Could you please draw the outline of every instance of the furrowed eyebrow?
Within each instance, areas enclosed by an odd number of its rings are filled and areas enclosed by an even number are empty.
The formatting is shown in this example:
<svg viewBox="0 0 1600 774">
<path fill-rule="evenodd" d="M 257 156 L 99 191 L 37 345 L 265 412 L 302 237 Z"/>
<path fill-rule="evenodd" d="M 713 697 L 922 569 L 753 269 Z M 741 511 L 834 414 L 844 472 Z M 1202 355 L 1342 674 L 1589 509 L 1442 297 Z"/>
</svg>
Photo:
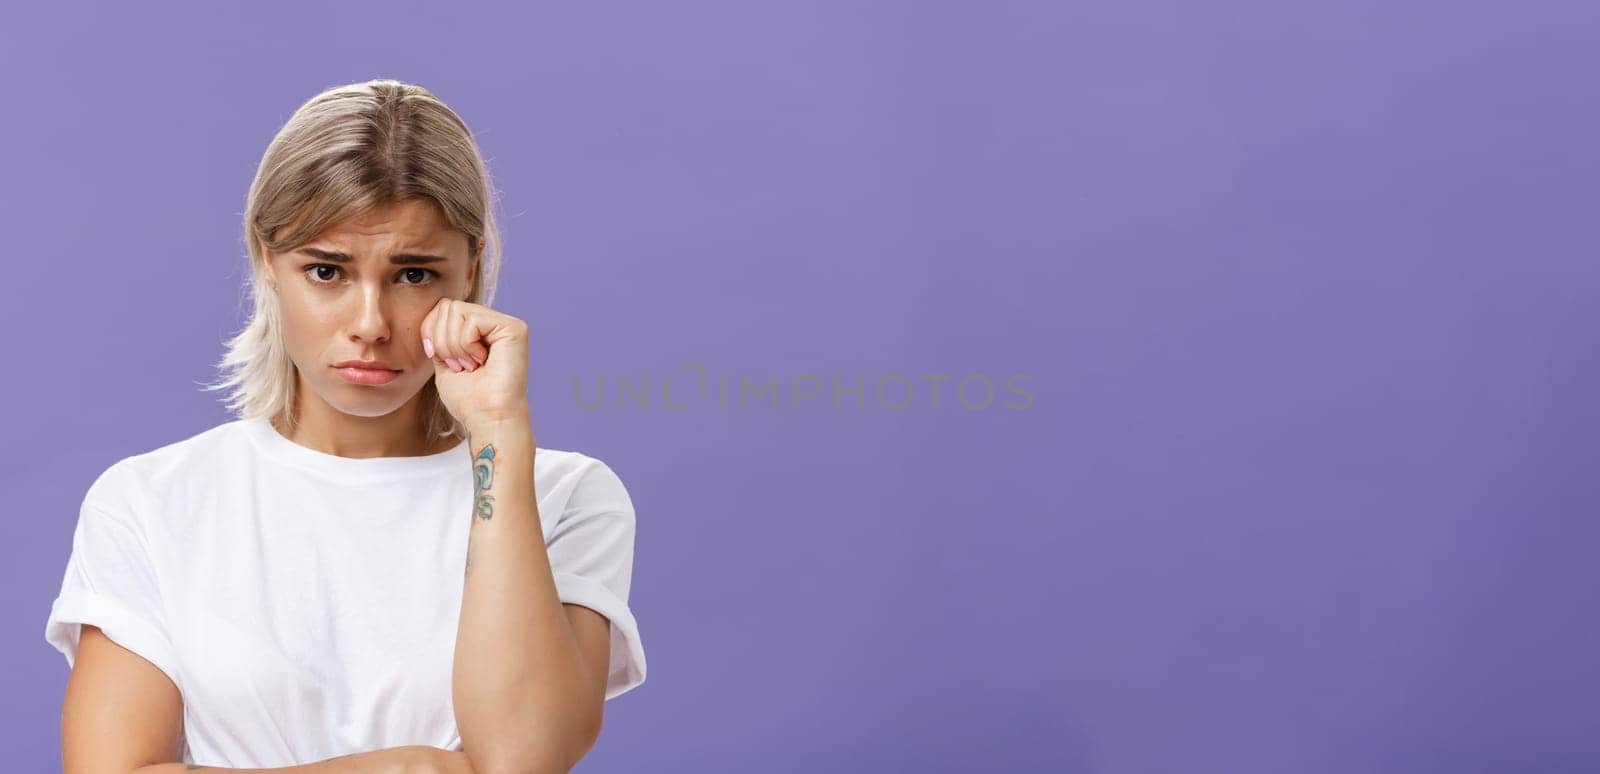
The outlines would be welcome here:
<svg viewBox="0 0 1600 774">
<path fill-rule="evenodd" d="M 390 257 L 390 263 L 397 265 L 409 265 L 448 262 L 448 257 L 424 254 L 397 254 Z M 340 263 L 346 263 L 352 260 L 351 256 L 342 253 L 322 250 L 314 248 L 300 248 L 295 251 L 318 259 Z"/>
</svg>

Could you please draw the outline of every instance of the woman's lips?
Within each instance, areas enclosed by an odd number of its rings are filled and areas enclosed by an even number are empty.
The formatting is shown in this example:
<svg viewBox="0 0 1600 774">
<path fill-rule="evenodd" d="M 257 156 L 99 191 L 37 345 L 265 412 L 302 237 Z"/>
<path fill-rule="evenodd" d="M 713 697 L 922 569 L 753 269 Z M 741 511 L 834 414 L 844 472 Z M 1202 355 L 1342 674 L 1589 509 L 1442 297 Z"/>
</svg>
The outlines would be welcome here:
<svg viewBox="0 0 1600 774">
<path fill-rule="evenodd" d="M 353 367 L 342 367 L 336 369 L 342 379 L 350 383 L 373 386 L 386 384 L 397 378 L 399 372 L 386 369 L 373 369 Z"/>
</svg>

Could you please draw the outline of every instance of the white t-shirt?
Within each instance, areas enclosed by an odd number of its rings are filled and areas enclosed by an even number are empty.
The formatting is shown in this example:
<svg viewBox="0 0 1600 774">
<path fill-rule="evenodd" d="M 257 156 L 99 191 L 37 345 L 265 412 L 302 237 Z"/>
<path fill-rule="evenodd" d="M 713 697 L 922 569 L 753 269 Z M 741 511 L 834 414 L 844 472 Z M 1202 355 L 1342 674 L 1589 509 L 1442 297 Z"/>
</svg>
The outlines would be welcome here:
<svg viewBox="0 0 1600 774">
<path fill-rule="evenodd" d="M 303 764 L 351 753 L 415 744 L 461 750 L 452 703 L 452 671 L 475 483 L 466 440 L 447 452 L 418 457 L 345 458 L 290 442 L 264 419 L 230 421 L 178 442 L 115 462 L 92 483 L 82 503 L 63 580 L 46 626 L 45 639 L 73 664 L 83 622 L 99 626 L 110 639 L 156 665 L 179 687 L 184 705 L 183 762 L 238 768 L 267 768 Z M 628 603 L 636 517 L 623 482 L 603 461 L 576 452 L 539 448 L 535 457 L 535 487 L 546 547 L 560 601 L 590 607 L 611 621 L 607 700 L 642 684 L 647 668 L 638 629 Z"/>
</svg>

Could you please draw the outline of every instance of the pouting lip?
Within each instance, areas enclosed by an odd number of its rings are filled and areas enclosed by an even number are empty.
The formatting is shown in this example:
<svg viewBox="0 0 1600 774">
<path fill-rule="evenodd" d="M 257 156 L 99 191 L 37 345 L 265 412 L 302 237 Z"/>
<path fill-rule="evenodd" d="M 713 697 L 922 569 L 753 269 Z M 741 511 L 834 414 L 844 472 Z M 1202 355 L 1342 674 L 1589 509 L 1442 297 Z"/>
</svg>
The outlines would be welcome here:
<svg viewBox="0 0 1600 774">
<path fill-rule="evenodd" d="M 384 361 L 378 360 L 347 360 L 332 365 L 336 368 L 360 368 L 374 370 L 380 370 L 397 371 L 401 370 Z"/>
</svg>

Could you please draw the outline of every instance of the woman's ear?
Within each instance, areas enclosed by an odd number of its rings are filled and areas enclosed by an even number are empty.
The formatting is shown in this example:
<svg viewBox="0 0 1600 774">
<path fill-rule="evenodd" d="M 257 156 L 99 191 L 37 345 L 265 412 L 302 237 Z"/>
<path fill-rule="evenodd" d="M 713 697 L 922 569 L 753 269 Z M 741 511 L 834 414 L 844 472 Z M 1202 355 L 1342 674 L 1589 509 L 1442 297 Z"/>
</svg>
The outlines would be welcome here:
<svg viewBox="0 0 1600 774">
<path fill-rule="evenodd" d="M 263 245 L 262 248 L 264 267 L 267 275 L 269 285 L 276 289 L 278 284 L 273 263 L 275 257 L 271 250 Z"/>
</svg>

